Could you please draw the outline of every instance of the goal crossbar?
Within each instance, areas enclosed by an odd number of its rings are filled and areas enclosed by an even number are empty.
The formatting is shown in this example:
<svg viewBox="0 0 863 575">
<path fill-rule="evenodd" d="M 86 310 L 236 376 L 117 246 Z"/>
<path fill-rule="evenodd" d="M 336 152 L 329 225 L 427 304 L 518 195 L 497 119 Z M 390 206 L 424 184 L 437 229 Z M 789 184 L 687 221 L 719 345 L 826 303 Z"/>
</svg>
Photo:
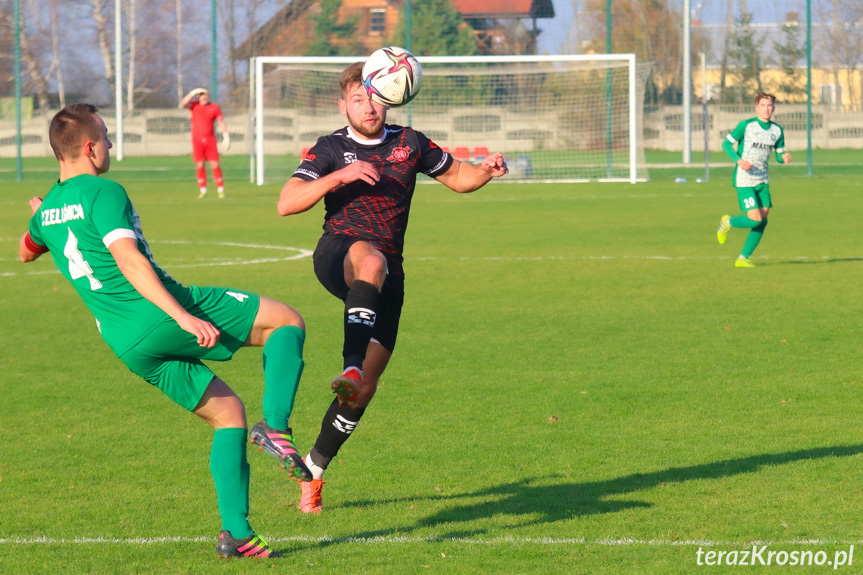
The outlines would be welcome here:
<svg viewBox="0 0 863 575">
<path fill-rule="evenodd" d="M 501 56 L 441 56 L 417 57 L 424 68 L 424 89 L 435 75 L 450 76 L 465 73 L 474 76 L 486 74 L 507 74 L 506 78 L 513 78 L 507 71 L 506 64 L 537 66 L 543 77 L 564 73 L 553 66 L 580 64 L 588 71 L 594 65 L 594 71 L 626 67 L 625 86 L 621 77 L 617 90 L 625 93 L 625 111 L 611 111 L 612 91 L 610 75 L 606 75 L 606 113 L 603 109 L 603 102 L 597 102 L 596 115 L 605 116 L 607 127 L 607 152 L 608 174 L 594 177 L 537 177 L 533 181 L 628 181 L 635 184 L 639 179 L 639 161 L 643 162 L 643 150 L 640 150 L 641 136 L 638 131 L 639 120 L 641 116 L 640 95 L 643 89 L 643 79 L 638 76 L 635 54 L 610 54 L 602 55 L 524 56 L 513 55 Z M 284 67 L 286 77 L 290 77 L 290 70 L 305 69 L 314 71 L 316 66 L 326 66 L 338 71 L 348 65 L 358 61 L 358 57 L 294 57 L 260 56 L 250 59 L 250 116 L 253 123 L 254 145 L 250 147 L 250 180 L 262 186 L 265 181 L 265 168 L 267 129 L 265 114 L 268 104 L 267 100 L 267 67 Z M 612 175 L 612 113 L 620 114 L 626 120 L 624 143 L 626 168 Z M 330 106 L 333 116 L 337 118 L 335 97 L 321 104 Z M 407 120 L 411 119 L 411 109 L 415 103 L 404 107 L 390 110 L 390 117 L 396 111 L 407 109 Z M 516 100 L 504 107 L 510 110 L 519 110 L 520 101 Z M 483 72 L 477 65 L 484 65 L 490 70 L 503 70 L 503 72 Z M 465 108 L 465 102 L 453 102 L 451 108 Z M 296 89 L 282 91 L 291 93 L 284 99 L 295 98 Z M 601 89 L 594 90 L 594 99 L 602 99 Z M 593 163 L 601 162 L 602 149 L 597 149 L 597 159 Z M 478 90 L 492 91 L 489 85 L 481 84 Z M 526 154 L 518 159 L 524 159 L 530 166 L 530 156 Z M 564 103 L 564 113 L 571 112 L 574 118 L 577 110 L 566 110 Z M 485 110 L 485 104 L 478 104 L 477 110 Z M 334 75 L 335 88 L 337 92 L 338 76 Z M 603 78 L 595 79 L 600 88 Z M 417 126 L 423 132 L 429 131 L 423 126 Z M 415 102 L 425 96 L 422 91 Z M 543 144 L 541 137 L 532 136 Z M 466 81 L 458 81 L 457 85 L 464 85 Z M 615 141 L 615 146 L 619 149 L 622 145 Z M 329 133 L 322 129 L 318 135 Z M 603 140 L 601 132 L 596 139 Z M 289 140 L 295 136 L 284 136 Z"/>
</svg>

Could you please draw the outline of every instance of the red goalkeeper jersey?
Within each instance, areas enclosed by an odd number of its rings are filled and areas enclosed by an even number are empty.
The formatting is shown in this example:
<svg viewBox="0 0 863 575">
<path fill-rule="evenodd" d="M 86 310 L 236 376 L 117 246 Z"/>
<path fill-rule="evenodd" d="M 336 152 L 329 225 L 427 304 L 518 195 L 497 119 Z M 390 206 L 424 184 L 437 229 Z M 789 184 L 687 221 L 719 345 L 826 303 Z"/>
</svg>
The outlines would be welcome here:
<svg viewBox="0 0 863 575">
<path fill-rule="evenodd" d="M 197 102 L 192 102 L 190 108 L 191 114 L 192 136 L 192 140 L 199 140 L 214 136 L 214 121 L 222 119 L 222 115 L 219 105 L 212 102 L 206 105 L 202 105 Z"/>
</svg>

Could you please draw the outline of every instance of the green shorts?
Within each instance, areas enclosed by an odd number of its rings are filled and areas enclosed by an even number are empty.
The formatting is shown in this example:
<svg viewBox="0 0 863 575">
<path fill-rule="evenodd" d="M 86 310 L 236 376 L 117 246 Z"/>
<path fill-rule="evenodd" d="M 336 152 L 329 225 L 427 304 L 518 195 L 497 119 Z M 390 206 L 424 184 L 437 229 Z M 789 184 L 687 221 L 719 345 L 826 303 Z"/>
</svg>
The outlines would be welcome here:
<svg viewBox="0 0 863 575">
<path fill-rule="evenodd" d="M 200 360 L 227 361 L 243 345 L 250 333 L 260 305 L 259 295 L 234 289 L 190 286 L 193 305 L 187 309 L 192 314 L 213 324 L 220 332 L 219 340 L 212 349 L 199 346 L 194 336 L 180 328 L 169 316 L 135 346 L 120 357 L 130 370 L 158 388 L 176 403 L 190 411 L 195 409 L 213 377 L 213 372 Z"/>
<path fill-rule="evenodd" d="M 738 198 L 741 211 L 745 213 L 753 209 L 764 208 L 772 208 L 772 203 L 769 191 L 769 186 L 766 182 L 753 187 L 737 187 Z"/>
</svg>

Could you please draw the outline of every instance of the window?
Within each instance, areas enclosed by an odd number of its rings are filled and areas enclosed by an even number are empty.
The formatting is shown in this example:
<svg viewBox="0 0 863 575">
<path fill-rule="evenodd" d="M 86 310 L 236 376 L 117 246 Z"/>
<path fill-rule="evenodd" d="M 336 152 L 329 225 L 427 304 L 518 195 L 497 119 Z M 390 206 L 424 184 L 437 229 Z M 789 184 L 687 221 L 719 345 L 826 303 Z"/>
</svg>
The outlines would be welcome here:
<svg viewBox="0 0 863 575">
<path fill-rule="evenodd" d="M 370 32 L 375 33 L 384 33 L 386 28 L 385 23 L 385 19 L 386 11 L 383 9 L 370 9 Z"/>
</svg>

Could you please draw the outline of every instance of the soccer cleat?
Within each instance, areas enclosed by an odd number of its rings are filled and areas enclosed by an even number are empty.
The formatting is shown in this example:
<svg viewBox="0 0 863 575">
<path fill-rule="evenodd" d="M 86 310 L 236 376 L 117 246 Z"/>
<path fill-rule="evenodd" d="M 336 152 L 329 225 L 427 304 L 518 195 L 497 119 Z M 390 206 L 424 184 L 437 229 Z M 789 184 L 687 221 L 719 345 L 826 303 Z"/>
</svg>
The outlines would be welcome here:
<svg viewBox="0 0 863 575">
<path fill-rule="evenodd" d="M 318 514 L 323 510 L 322 495 L 322 486 L 326 483 L 321 479 L 313 479 L 308 482 L 300 482 L 301 492 L 301 497 L 299 506 L 302 513 Z"/>
<path fill-rule="evenodd" d="M 731 230 L 730 219 L 730 215 L 724 215 L 721 219 L 719 227 L 717 231 L 717 238 L 719 244 L 724 244 L 726 241 L 728 232 Z"/>
<path fill-rule="evenodd" d="M 756 267 L 754 263 L 749 259 L 743 256 L 739 256 L 735 263 L 735 267 L 744 268 L 752 268 Z"/>
<path fill-rule="evenodd" d="M 219 199 L 223 199 L 225 198 L 225 194 L 223 190 L 218 190 L 217 193 L 217 195 Z"/>
<path fill-rule="evenodd" d="M 244 539 L 236 539 L 232 537 L 229 531 L 225 530 L 220 533 L 219 542 L 216 549 L 221 558 L 238 557 L 273 558 L 284 558 L 283 554 L 271 550 L 266 542 L 260 537 L 254 534 Z"/>
<path fill-rule="evenodd" d="M 362 373 L 357 367 L 349 367 L 339 376 L 332 380 L 331 387 L 338 399 L 340 406 L 346 405 L 352 409 L 356 407 L 360 390 L 362 385 Z"/>
<path fill-rule="evenodd" d="M 259 450 L 265 451 L 280 461 L 281 467 L 287 470 L 290 475 L 300 481 L 306 482 L 312 480 L 312 475 L 295 447 L 291 429 L 281 430 L 270 427 L 264 418 L 250 430 L 250 443 L 259 445 Z"/>
<path fill-rule="evenodd" d="M 207 193 L 206 191 L 201 191 L 197 197 L 198 199 L 202 199 L 206 197 Z"/>
</svg>

